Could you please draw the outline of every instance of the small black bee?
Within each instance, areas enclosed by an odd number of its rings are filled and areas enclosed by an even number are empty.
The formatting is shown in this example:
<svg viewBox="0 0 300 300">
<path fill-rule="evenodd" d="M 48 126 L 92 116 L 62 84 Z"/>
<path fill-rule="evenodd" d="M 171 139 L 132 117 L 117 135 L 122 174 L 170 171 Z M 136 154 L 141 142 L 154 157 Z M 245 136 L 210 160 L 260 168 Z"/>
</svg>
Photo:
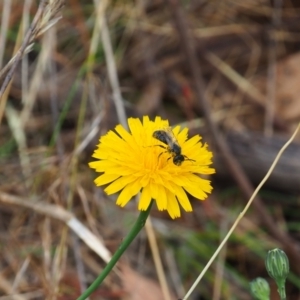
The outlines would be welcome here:
<svg viewBox="0 0 300 300">
<path fill-rule="evenodd" d="M 186 160 L 195 161 L 191 159 L 181 153 L 181 148 L 173 133 L 171 128 L 167 126 L 167 128 L 159 130 L 154 131 L 153 133 L 153 137 L 158 140 L 167 145 L 166 147 L 162 145 L 156 145 L 162 148 L 166 149 L 166 151 L 161 153 L 160 152 L 159 158 L 161 154 L 167 152 L 171 154 L 172 156 L 168 158 L 168 160 L 172 157 L 173 157 L 173 163 L 178 166 L 180 166 L 184 160 Z"/>
</svg>

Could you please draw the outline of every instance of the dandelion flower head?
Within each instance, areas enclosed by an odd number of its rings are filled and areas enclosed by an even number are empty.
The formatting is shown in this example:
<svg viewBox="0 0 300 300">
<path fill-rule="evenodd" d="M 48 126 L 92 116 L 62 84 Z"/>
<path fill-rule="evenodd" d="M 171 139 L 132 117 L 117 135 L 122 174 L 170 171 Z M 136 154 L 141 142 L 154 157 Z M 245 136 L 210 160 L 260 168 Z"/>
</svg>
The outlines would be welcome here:
<svg viewBox="0 0 300 300">
<path fill-rule="evenodd" d="M 214 169 L 210 167 L 212 160 L 212 152 L 207 150 L 207 145 L 201 143 L 201 137 L 197 134 L 188 140 L 188 128 L 181 129 L 179 125 L 172 129 L 172 133 L 181 149 L 181 153 L 185 159 L 180 165 L 176 165 L 173 160 L 174 156 L 166 144 L 153 137 L 153 132 L 169 127 L 168 121 L 157 117 L 152 122 L 148 116 L 144 116 L 142 122 L 137 118 L 128 118 L 129 133 L 122 125 L 117 125 L 115 131 L 109 131 L 106 135 L 102 136 L 93 157 L 98 160 L 88 163 L 90 167 L 102 174 L 94 180 L 97 186 L 108 185 L 104 190 L 108 195 L 119 193 L 116 204 L 123 207 L 135 196 L 140 193 L 138 209 L 144 211 L 149 207 L 151 200 L 155 200 L 157 206 L 160 211 L 166 210 L 172 218 L 180 217 L 180 206 L 187 212 L 193 211 L 188 197 L 187 193 L 200 200 L 204 200 L 212 190 L 211 182 L 199 176 L 201 174 L 205 175 L 215 173 Z"/>
</svg>

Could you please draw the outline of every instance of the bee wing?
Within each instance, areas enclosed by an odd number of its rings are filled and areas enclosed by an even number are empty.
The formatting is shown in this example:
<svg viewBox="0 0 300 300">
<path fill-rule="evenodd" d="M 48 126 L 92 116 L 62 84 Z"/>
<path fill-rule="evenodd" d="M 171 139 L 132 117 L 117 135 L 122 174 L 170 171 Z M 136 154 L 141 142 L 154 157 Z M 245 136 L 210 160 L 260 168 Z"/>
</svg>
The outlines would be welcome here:
<svg viewBox="0 0 300 300">
<path fill-rule="evenodd" d="M 154 132 L 154 137 L 161 141 L 162 142 L 166 144 L 170 147 L 171 147 L 171 149 L 174 144 L 178 144 L 177 140 L 173 132 L 171 127 L 163 127 L 165 128 L 161 128 L 161 129 Z"/>
<path fill-rule="evenodd" d="M 165 137 L 168 145 L 169 145 L 171 148 L 173 144 L 177 142 L 177 141 L 174 135 L 171 127 L 168 127 L 163 130 L 167 133 L 166 134 Z"/>
<path fill-rule="evenodd" d="M 173 132 L 172 127 L 168 127 L 165 129 L 168 134 L 169 138 L 171 139 L 172 143 L 174 143 L 178 144 L 178 142 Z"/>
</svg>

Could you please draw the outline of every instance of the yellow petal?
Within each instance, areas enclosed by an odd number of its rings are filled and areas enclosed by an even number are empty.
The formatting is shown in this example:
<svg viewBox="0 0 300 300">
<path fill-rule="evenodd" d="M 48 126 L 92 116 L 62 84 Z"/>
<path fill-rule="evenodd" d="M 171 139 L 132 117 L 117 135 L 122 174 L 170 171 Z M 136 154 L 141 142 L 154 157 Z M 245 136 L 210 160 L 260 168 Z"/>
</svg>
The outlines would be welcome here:
<svg viewBox="0 0 300 300">
<path fill-rule="evenodd" d="M 104 147 L 113 148 L 117 145 L 126 145 L 125 141 L 118 135 L 114 132 L 113 131 L 109 131 L 106 135 L 101 138 L 100 141 L 99 148 L 100 146 Z"/>
<path fill-rule="evenodd" d="M 104 172 L 108 169 L 112 169 L 116 167 L 117 167 L 116 163 L 111 161 L 103 160 L 99 161 L 96 161 L 89 163 L 89 167 L 95 169 L 96 169 L 97 172 Z"/>
<path fill-rule="evenodd" d="M 166 191 L 164 187 L 160 185 L 157 185 L 157 198 L 155 199 L 157 204 L 158 210 L 162 211 L 167 209 L 168 200 L 167 199 Z"/>
<path fill-rule="evenodd" d="M 146 127 L 150 122 L 149 116 L 143 116 L 143 126 Z"/>
<path fill-rule="evenodd" d="M 135 178 L 131 176 L 125 176 L 116 180 L 106 188 L 105 189 L 104 191 L 109 195 L 110 195 L 119 191 L 125 187 L 127 185 L 135 180 Z"/>
<path fill-rule="evenodd" d="M 187 138 L 188 132 L 188 128 L 184 128 L 182 131 L 177 134 L 177 139 L 180 145 L 183 145 Z M 176 126 L 174 130 L 177 128 Z"/>
<path fill-rule="evenodd" d="M 142 211 L 145 211 L 149 207 L 152 197 L 149 186 L 145 186 L 142 191 L 141 194 L 139 201 L 138 209 Z"/>
<path fill-rule="evenodd" d="M 187 192 L 193 196 L 198 199 L 203 200 L 207 198 L 207 193 L 210 193 L 212 189 L 208 180 L 205 181 L 207 182 L 204 182 L 200 185 L 202 186 L 196 186 L 191 184 L 183 187 Z M 204 181 L 206 180 L 202 180 Z"/>
<path fill-rule="evenodd" d="M 142 188 L 146 187 L 149 183 L 149 175 L 147 174 L 143 175 L 141 175 L 141 181 L 140 179 L 141 186 Z"/>
<path fill-rule="evenodd" d="M 141 136 L 142 132 L 143 134 L 143 129 L 141 121 L 139 119 L 131 118 L 128 121 L 128 125 L 133 138 L 137 141 Z"/>
<path fill-rule="evenodd" d="M 130 148 L 134 148 L 132 147 L 136 146 L 135 141 L 131 134 L 126 130 L 124 128 L 122 125 L 117 125 L 115 128 L 115 129 L 117 132 Z"/>
<path fill-rule="evenodd" d="M 184 186 L 186 184 L 187 178 L 187 174 L 183 173 L 185 174 L 178 174 L 178 176 L 174 176 L 172 179 L 172 182 L 177 185 L 180 186 Z M 175 191 L 174 192 L 175 194 Z"/>
<path fill-rule="evenodd" d="M 168 205 L 167 210 L 171 218 L 174 219 L 178 217 L 180 217 L 181 213 L 180 212 L 180 208 L 177 200 L 174 194 L 173 194 L 167 190 L 166 192 L 168 201 Z"/>
<path fill-rule="evenodd" d="M 192 207 L 188 198 L 185 191 L 184 192 L 183 188 L 175 184 L 173 184 L 173 188 L 175 192 L 174 194 L 175 194 L 179 202 L 185 211 L 192 211 Z"/>
<path fill-rule="evenodd" d="M 123 207 L 130 201 L 133 196 L 137 195 L 141 188 L 138 182 L 134 182 L 134 183 L 129 184 L 123 189 L 118 198 L 116 204 L 122 207 Z"/>
<path fill-rule="evenodd" d="M 157 199 L 158 195 L 158 185 L 153 183 L 151 180 L 149 183 L 150 192 L 152 196 L 153 199 Z"/>
<path fill-rule="evenodd" d="M 104 174 L 98 177 L 94 180 L 95 184 L 98 186 L 104 185 L 114 181 L 121 176 L 117 174 Z"/>
<path fill-rule="evenodd" d="M 185 151 L 189 151 L 192 148 L 196 146 L 198 149 L 198 147 L 201 148 L 201 144 L 198 142 L 202 139 L 201 138 L 199 135 L 195 135 L 197 136 L 194 136 L 185 142 L 183 146 Z"/>
</svg>

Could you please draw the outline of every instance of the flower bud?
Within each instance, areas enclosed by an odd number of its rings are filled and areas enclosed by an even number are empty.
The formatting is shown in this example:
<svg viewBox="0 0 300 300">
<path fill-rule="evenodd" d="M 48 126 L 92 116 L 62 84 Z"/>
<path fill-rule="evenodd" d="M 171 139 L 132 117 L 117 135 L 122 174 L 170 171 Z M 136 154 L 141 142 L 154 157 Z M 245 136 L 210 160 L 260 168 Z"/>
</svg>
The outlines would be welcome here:
<svg viewBox="0 0 300 300">
<path fill-rule="evenodd" d="M 250 290 L 253 297 L 257 300 L 269 300 L 270 298 L 270 288 L 268 282 L 263 278 L 258 277 L 251 282 L 250 283 Z"/>
<path fill-rule="evenodd" d="M 288 275 L 289 271 L 289 261 L 287 256 L 283 250 L 276 248 L 277 249 L 270 250 L 267 255 L 265 262 L 266 268 L 270 277 L 272 277 L 275 281 L 278 288 L 278 292 L 280 296 L 280 299 L 286 299 L 285 285 L 285 281 Z"/>
<path fill-rule="evenodd" d="M 278 285 L 284 284 L 287 277 L 289 273 L 289 261 L 287 256 L 283 250 L 276 248 L 277 249 L 270 250 L 267 255 L 265 262 L 266 268 L 270 277 L 271 277 L 276 281 L 277 285 L 280 284 Z"/>
</svg>

